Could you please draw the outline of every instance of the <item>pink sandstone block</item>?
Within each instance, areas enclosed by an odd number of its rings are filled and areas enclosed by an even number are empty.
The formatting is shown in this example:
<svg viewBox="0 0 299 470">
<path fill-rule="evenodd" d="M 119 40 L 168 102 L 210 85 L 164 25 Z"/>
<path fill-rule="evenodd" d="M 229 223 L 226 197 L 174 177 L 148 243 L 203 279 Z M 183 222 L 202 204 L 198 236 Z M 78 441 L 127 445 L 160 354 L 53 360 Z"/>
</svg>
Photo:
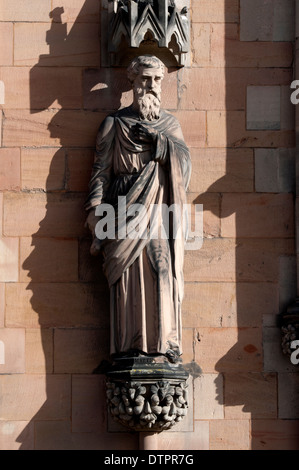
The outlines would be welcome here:
<svg viewBox="0 0 299 470">
<path fill-rule="evenodd" d="M 71 377 L 66 375 L 55 375 L 35 374 L 31 375 L 25 374 L 14 374 L 12 375 L 0 375 L 0 379 L 2 406 L 2 419 L 9 421 L 29 421 L 33 419 L 44 420 L 67 420 L 70 414 L 71 398 Z"/>
<path fill-rule="evenodd" d="M 18 22 L 22 21 L 31 22 L 50 22 L 49 12 L 51 11 L 51 0 L 44 0 L 41 2 L 38 0 L 23 1 L 13 0 L 2 0 L 1 2 L 0 21 L 6 22 L 11 21 Z"/>
<path fill-rule="evenodd" d="M 224 420 L 216 420 L 210 421 L 210 450 L 250 450 L 250 420 Z"/>
<path fill-rule="evenodd" d="M 16 238 L 2 237 L 0 240 L 0 257 L 1 261 L 0 268 L 0 282 L 17 282 L 19 275 L 18 271 L 19 257 L 19 240 Z"/>
<path fill-rule="evenodd" d="M 11 329 L 9 328 L 0 328 L 0 374 L 24 374 L 25 370 L 25 330 L 16 328 Z"/>
<path fill-rule="evenodd" d="M 0 450 L 6 451 L 25 450 L 34 450 L 34 423 L 25 421 L 6 421 L 0 421 Z"/>
<path fill-rule="evenodd" d="M 20 189 L 20 149 L 16 148 L 4 149 L 6 148 L 0 148 L 0 159 L 1 163 L 0 174 L 0 191 L 15 191 Z"/>
</svg>

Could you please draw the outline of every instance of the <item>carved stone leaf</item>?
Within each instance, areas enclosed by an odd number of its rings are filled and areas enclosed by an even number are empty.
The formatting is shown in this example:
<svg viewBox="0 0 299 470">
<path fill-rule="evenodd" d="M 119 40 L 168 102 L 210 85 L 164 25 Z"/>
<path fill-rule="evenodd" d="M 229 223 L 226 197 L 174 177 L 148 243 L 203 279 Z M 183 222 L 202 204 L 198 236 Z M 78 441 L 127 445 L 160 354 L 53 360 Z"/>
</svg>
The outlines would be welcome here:
<svg viewBox="0 0 299 470">
<path fill-rule="evenodd" d="M 187 413 L 188 403 L 186 399 L 188 397 L 186 384 L 182 383 L 179 385 L 172 385 L 166 381 L 162 381 L 155 384 L 146 385 L 138 383 L 128 383 L 122 387 L 107 385 L 107 398 L 113 418 L 124 425 L 137 430 L 150 429 L 159 431 L 170 428 L 177 422 L 181 421 Z"/>
</svg>

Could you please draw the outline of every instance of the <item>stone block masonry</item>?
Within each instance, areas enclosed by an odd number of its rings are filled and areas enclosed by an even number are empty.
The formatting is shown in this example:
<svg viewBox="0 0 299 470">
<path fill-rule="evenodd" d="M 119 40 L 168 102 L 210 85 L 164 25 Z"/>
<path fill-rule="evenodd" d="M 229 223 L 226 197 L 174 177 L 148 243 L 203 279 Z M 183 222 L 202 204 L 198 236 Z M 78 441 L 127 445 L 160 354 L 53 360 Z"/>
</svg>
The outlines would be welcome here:
<svg viewBox="0 0 299 470">
<path fill-rule="evenodd" d="M 192 58 L 190 67 L 167 71 L 163 85 L 163 106 L 178 118 L 191 153 L 193 169 L 188 195 L 188 203 L 204 205 L 204 240 L 201 250 L 185 253 L 185 298 L 183 304 L 183 361 L 192 373 L 191 388 L 192 410 L 187 427 L 163 432 L 158 439 L 159 450 L 202 450 L 299 449 L 298 370 L 282 355 L 276 318 L 294 291 L 295 230 L 294 226 L 295 146 L 294 106 L 290 102 L 294 55 L 294 0 L 192 0 L 190 13 Z M 125 76 L 125 69 L 101 68 L 100 24 L 102 3 L 98 0 L 2 0 L 0 10 L 0 83 L 4 92 L 0 104 L 0 450 L 137 450 L 138 436 L 112 426 L 107 415 L 103 375 L 93 373 L 101 362 L 109 359 L 109 290 L 101 268 L 102 260 L 89 255 L 90 237 L 84 226 L 86 215 L 83 207 L 87 194 L 97 129 L 107 114 L 131 103 L 131 92 Z"/>
</svg>

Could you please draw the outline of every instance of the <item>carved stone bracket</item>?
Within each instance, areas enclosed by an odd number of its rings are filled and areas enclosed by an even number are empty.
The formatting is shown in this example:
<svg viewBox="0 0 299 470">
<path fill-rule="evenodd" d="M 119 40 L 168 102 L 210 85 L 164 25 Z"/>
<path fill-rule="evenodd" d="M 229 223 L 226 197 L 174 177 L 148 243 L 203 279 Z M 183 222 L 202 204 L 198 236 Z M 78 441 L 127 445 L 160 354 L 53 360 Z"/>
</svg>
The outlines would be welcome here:
<svg viewBox="0 0 299 470">
<path fill-rule="evenodd" d="M 104 0 L 107 8 L 104 12 L 104 22 L 102 22 L 102 43 L 106 44 L 102 50 L 102 66 L 127 66 L 131 58 L 142 53 L 153 53 L 158 56 L 162 55 L 167 66 L 183 66 L 187 64 L 190 47 L 190 31 L 188 6 L 189 0 L 184 1 L 180 0 Z M 108 41 L 104 40 L 103 34 L 107 35 Z M 139 53 L 138 48 L 144 49 Z"/>
<path fill-rule="evenodd" d="M 297 298 L 296 301 L 289 306 L 286 311 L 281 317 L 280 321 L 280 325 L 282 336 L 282 340 L 281 344 L 282 346 L 282 350 L 285 355 L 291 356 L 293 351 L 291 345 L 292 341 L 299 340 L 299 298 Z"/>
<path fill-rule="evenodd" d="M 107 374 L 107 388 L 106 392 L 108 405 L 111 415 L 115 421 L 132 430 L 158 432 L 169 429 L 182 420 L 187 415 L 188 405 L 188 388 L 187 384 L 188 374 L 180 364 L 171 365 L 166 361 L 160 362 L 148 357 L 130 358 L 119 359 Z"/>
</svg>

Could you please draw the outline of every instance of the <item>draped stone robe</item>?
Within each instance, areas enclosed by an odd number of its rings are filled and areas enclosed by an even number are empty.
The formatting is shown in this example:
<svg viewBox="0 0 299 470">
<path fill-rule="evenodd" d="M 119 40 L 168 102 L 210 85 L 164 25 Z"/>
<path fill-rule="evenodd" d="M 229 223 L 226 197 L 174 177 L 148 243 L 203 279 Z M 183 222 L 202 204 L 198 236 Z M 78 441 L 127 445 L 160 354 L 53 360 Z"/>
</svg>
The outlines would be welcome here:
<svg viewBox="0 0 299 470">
<path fill-rule="evenodd" d="M 184 288 L 183 271 L 184 249 L 186 226 L 178 223 L 179 229 L 175 237 L 143 237 L 105 240 L 102 244 L 104 259 L 103 269 L 110 287 L 110 351 L 112 355 L 126 353 L 135 350 L 148 354 L 173 354 L 178 355 L 182 353 L 181 343 L 182 339 L 181 310 Z M 155 215 L 152 211 L 161 204 L 174 204 L 182 209 L 185 202 L 185 193 L 190 179 L 191 165 L 189 151 L 185 144 L 180 126 L 176 118 L 165 111 L 161 111 L 159 119 L 150 122 L 141 120 L 130 106 L 108 117 L 101 126 L 97 138 L 95 160 L 90 183 L 90 192 L 86 205 L 87 210 L 97 207 L 101 203 L 110 203 L 116 207 L 118 196 L 126 196 L 126 206 L 127 210 L 132 204 L 143 204 L 151 217 Z M 155 144 L 138 141 L 131 129 L 138 123 L 155 129 L 159 132 Z M 174 212 L 173 219 L 178 216 Z"/>
</svg>

